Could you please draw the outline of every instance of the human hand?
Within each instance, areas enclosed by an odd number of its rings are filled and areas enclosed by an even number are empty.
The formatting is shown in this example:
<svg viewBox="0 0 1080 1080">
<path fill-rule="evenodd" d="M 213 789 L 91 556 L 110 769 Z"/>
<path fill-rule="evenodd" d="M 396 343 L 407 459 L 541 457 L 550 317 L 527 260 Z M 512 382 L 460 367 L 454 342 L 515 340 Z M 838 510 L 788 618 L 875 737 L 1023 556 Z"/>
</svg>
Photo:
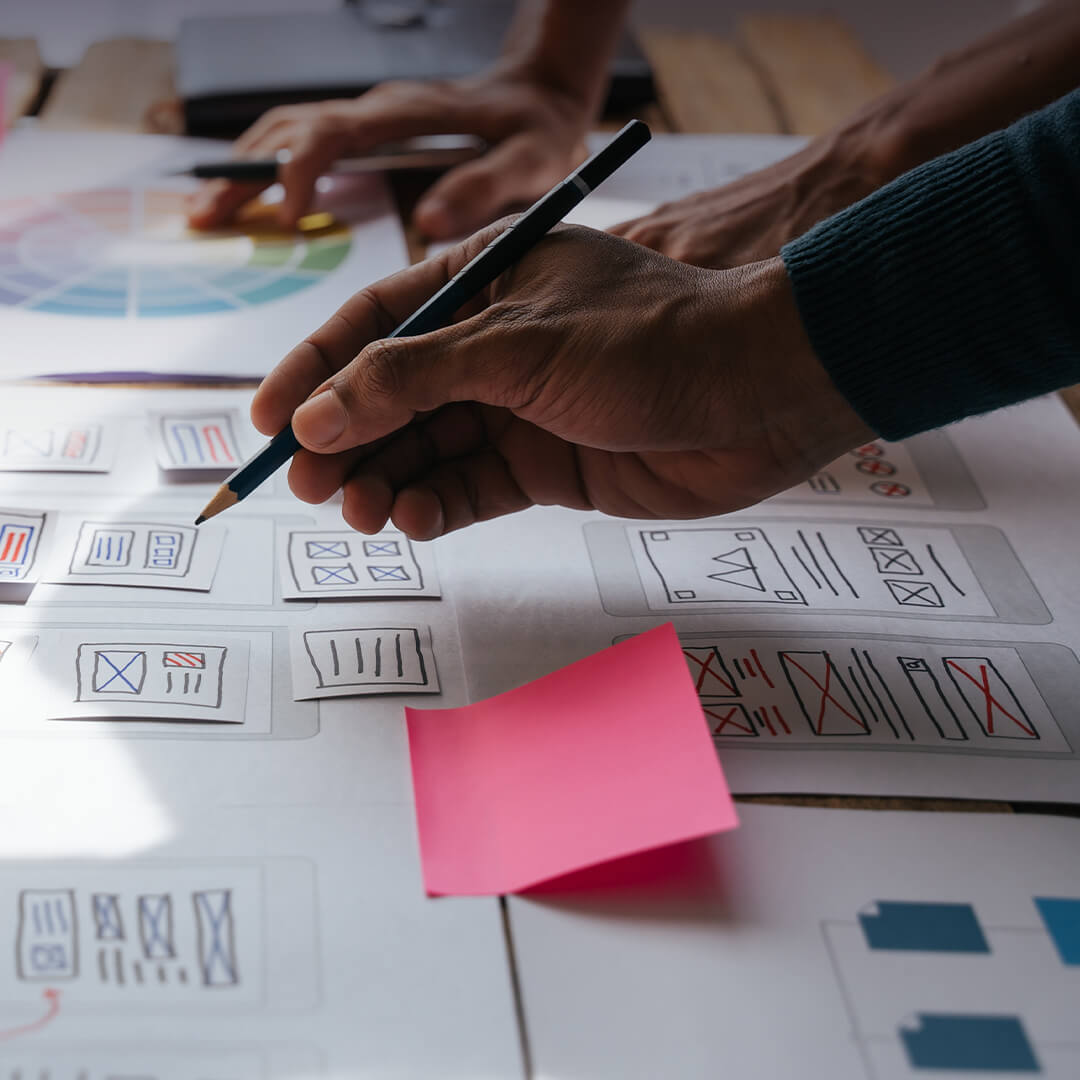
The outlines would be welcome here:
<svg viewBox="0 0 1080 1080">
<path fill-rule="evenodd" d="M 585 157 L 584 134 L 590 118 L 586 106 L 569 94 L 511 73 L 496 73 L 465 80 L 435 83 L 385 82 L 359 98 L 280 107 L 266 112 L 234 145 L 234 155 L 243 158 L 271 158 L 285 149 L 290 157 L 278 170 L 285 193 L 279 212 L 280 224 L 291 229 L 311 205 L 317 179 L 339 158 L 363 154 L 379 144 L 427 134 L 476 134 L 491 147 L 482 157 L 451 169 L 426 192 L 415 209 L 415 223 L 429 238 L 444 239 L 473 231 L 511 206 L 530 202 L 542 195 Z M 238 209 L 268 185 L 215 180 L 206 184 L 189 202 L 189 223 L 196 228 L 210 228 L 227 223 Z"/>
<path fill-rule="evenodd" d="M 869 152 L 869 140 L 854 128 L 816 139 L 804 149 L 768 167 L 746 175 L 723 187 L 705 191 L 663 205 L 648 215 L 616 225 L 608 231 L 681 261 L 709 268 L 733 267 L 776 256 L 784 244 L 808 230 L 811 226 L 871 193 L 892 176 Z"/>
<path fill-rule="evenodd" d="M 301 446 L 292 463 L 288 482 L 299 499 L 321 503 L 342 487 L 344 520 L 361 532 L 376 533 L 388 520 L 414 539 L 426 539 L 534 504 L 556 504 L 632 517 L 694 517 L 726 512 L 748 505 L 804 479 L 830 459 L 873 436 L 828 380 L 804 336 L 781 260 L 725 272 L 697 269 L 594 230 L 562 226 L 460 313 L 454 325 L 417 337 L 381 340 L 495 236 L 495 225 L 454 248 L 361 291 L 278 365 L 256 393 L 251 414 L 259 430 L 273 435 L 290 421 Z"/>
</svg>

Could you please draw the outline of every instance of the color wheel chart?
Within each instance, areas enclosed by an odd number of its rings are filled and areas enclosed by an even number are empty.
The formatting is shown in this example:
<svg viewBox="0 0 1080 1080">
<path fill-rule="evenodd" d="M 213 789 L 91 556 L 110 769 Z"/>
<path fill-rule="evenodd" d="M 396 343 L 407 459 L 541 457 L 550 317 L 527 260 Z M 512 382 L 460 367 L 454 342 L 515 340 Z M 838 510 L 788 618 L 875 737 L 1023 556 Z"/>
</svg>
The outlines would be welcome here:
<svg viewBox="0 0 1080 1080">
<path fill-rule="evenodd" d="M 326 214 L 310 215 L 300 234 L 286 234 L 261 225 L 204 235 L 186 229 L 183 192 L 119 187 L 0 202 L 0 304 L 48 314 L 121 318 L 176 317 L 235 311 L 272 302 L 317 284 L 342 263 L 351 248 L 351 231 Z"/>
</svg>

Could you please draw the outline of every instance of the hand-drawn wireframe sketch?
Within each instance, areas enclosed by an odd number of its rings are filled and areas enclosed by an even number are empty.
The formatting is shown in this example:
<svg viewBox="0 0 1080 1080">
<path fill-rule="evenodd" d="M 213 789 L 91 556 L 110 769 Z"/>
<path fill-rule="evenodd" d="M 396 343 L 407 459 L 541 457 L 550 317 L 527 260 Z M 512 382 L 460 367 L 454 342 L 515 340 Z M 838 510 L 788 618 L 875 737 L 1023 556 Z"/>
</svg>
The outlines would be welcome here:
<svg viewBox="0 0 1080 1080">
<path fill-rule="evenodd" d="M 826 466 L 806 482 L 774 497 L 769 501 L 881 505 L 887 502 L 896 507 L 933 507 L 951 510 L 983 510 L 986 504 L 965 463 L 946 432 L 936 431 L 916 436 L 902 443 L 893 443 L 877 440 L 859 447 Z"/>
<path fill-rule="evenodd" d="M 243 714 L 223 708 L 226 698 L 226 672 L 246 683 L 246 654 L 241 667 L 236 666 L 230 655 L 230 647 L 218 645 L 182 645 L 174 643 L 133 642 L 129 643 L 86 643 L 79 646 L 76 661 L 76 703 L 86 703 L 104 711 L 92 715 L 126 715 L 155 716 L 160 708 L 177 709 L 198 719 L 204 719 L 199 710 L 212 710 L 213 719 L 223 722 L 243 722 Z"/>
<path fill-rule="evenodd" d="M 291 637 L 294 699 L 299 700 L 313 698 L 391 693 L 439 693 L 440 689 L 429 627 L 413 625 L 314 630 L 295 628 Z"/>
<path fill-rule="evenodd" d="M 38 579 L 40 569 L 38 555 L 47 515 L 40 512 L 0 509 L 0 584 L 31 583 Z"/>
<path fill-rule="evenodd" d="M 0 472 L 36 472 L 103 473 L 111 471 L 115 447 L 112 438 L 101 423 L 55 423 L 43 421 L 28 422 L 0 418 Z"/>
<path fill-rule="evenodd" d="M 43 986 L 62 989 L 65 1012 L 84 1007 L 124 1010 L 185 1004 L 207 1008 L 309 1006 L 318 991 L 314 864 L 303 858 L 257 858 L 229 857 L 203 861 L 145 859 L 83 862 L 7 863 L 0 872 L 0 926 L 8 927 L 8 960 L 0 965 L 0 1003 L 35 1001 Z"/>
<path fill-rule="evenodd" d="M 225 527 L 202 529 L 174 522 L 133 520 L 125 517 L 74 522 L 64 514 L 53 550 L 54 554 L 43 572 L 44 579 L 59 584 L 89 584 L 165 588 L 207 592 L 211 589 L 226 537 Z"/>
<path fill-rule="evenodd" d="M 892 1058 L 907 1065 L 903 1072 L 874 1070 L 874 1076 L 921 1075 L 931 1069 L 935 1075 L 1074 1075 L 1080 1063 L 1067 1008 L 1024 1015 L 1031 988 L 1038 985 L 1043 1003 L 1074 998 L 1077 958 L 1071 956 L 1080 909 L 1080 897 L 1031 897 L 1029 917 L 1022 922 L 984 921 L 979 897 L 959 902 L 951 890 L 946 901 L 931 896 L 925 899 L 878 900 L 865 905 L 853 918 L 822 920 L 822 933 L 854 1030 L 865 1043 L 868 1056 Z M 1072 920 L 1068 928 L 1046 917 L 1048 902 Z M 1043 1054 L 1057 1058 L 1056 1042 L 1070 1052 L 1053 1067 Z M 972 957 L 979 962 L 979 991 L 972 984 Z"/>
<path fill-rule="evenodd" d="M 226 473 L 238 467 L 244 459 L 237 433 L 242 429 L 239 414 L 234 409 L 214 412 L 151 413 L 152 429 L 160 468 L 168 472 L 175 471 L 199 473 Z"/>
<path fill-rule="evenodd" d="M 335 596 L 351 598 L 438 597 L 441 592 L 435 575 L 431 549 L 416 546 L 402 533 L 389 530 L 369 537 L 349 530 L 304 530 L 281 528 L 278 532 L 282 594 L 285 599 L 304 599 L 323 596 Z"/>
<path fill-rule="evenodd" d="M 1080 724 L 1071 705 L 1080 689 L 1080 662 L 1067 647 L 1042 643 L 966 642 L 823 634 L 794 637 L 784 634 L 734 635 L 682 634 L 680 641 L 712 734 L 720 745 L 737 739 L 739 746 L 810 746 L 840 748 L 1075 756 L 1080 752 Z"/>
<path fill-rule="evenodd" d="M 319 731 L 319 708 L 315 702 L 293 700 L 289 632 L 286 627 L 256 629 L 232 626 L 207 634 L 206 627 L 178 626 L 133 632 L 132 626 L 92 627 L 55 626 L 47 622 L 35 625 L 33 636 L 0 625 L 0 638 L 14 642 L 0 662 L 0 736 L 32 735 L 38 738 L 210 740 L 293 739 L 310 738 Z M 206 700 L 217 679 L 216 660 L 226 648 L 220 682 L 221 704 L 217 709 L 189 702 Z M 88 639 L 122 644 L 99 649 L 108 655 L 95 659 Z M 104 692 L 93 693 L 95 668 Z M 144 671 L 141 694 L 132 693 L 130 683 L 138 687 Z M 158 696 L 167 703 L 147 703 L 150 696 Z M 186 723 L 160 723 L 164 720 L 182 720 Z M 171 644 L 152 647 L 154 640 Z M 79 724 L 53 721 L 78 720 Z"/>
<path fill-rule="evenodd" d="M 729 517 L 722 523 L 621 525 L 598 522 L 585 525 L 585 533 L 605 608 L 612 614 L 659 612 L 693 615 L 727 611 L 778 611 L 868 613 L 911 617 L 987 620 L 1033 623 L 1050 622 L 1049 612 L 1001 531 L 991 526 L 870 523 L 834 520 L 757 519 L 735 522 Z"/>
</svg>

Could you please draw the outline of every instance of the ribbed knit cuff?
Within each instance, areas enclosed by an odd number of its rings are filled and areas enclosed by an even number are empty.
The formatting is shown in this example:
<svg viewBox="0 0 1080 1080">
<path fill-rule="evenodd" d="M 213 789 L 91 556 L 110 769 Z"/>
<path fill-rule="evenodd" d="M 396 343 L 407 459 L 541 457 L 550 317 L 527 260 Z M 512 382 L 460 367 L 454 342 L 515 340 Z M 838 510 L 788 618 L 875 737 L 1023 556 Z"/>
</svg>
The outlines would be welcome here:
<svg viewBox="0 0 1080 1080">
<path fill-rule="evenodd" d="M 781 252 L 810 341 L 836 385 L 867 424 L 885 438 L 898 439 L 1080 380 L 1080 187 L 1080 93 L 1075 93 L 1038 114 L 913 170 L 784 247 Z"/>
</svg>

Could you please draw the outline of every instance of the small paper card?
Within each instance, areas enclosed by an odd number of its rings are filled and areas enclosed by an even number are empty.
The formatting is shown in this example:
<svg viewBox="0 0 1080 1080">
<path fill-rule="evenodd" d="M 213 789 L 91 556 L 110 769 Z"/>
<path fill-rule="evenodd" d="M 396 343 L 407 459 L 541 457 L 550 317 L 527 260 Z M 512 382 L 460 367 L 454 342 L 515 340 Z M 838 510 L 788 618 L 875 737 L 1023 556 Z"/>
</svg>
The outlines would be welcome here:
<svg viewBox="0 0 1080 1080">
<path fill-rule="evenodd" d="M 41 566 L 40 549 L 47 516 L 43 511 L 0 509 L 0 591 L 13 586 L 28 588 L 39 578 Z"/>
<path fill-rule="evenodd" d="M 428 627 L 419 625 L 379 625 L 335 629 L 294 628 L 290 635 L 294 699 L 298 701 L 316 698 L 394 693 L 439 693 L 440 686 Z"/>
<path fill-rule="evenodd" d="M 96 520 L 74 519 L 65 514 L 41 580 L 59 584 L 88 584 L 163 588 L 206 592 L 210 591 L 223 548 L 226 532 L 224 527 L 204 526 L 196 529 L 191 523 L 118 517 Z"/>
<path fill-rule="evenodd" d="M 240 414 L 235 410 L 200 412 L 155 412 L 150 414 L 151 431 L 160 468 L 167 473 L 218 474 L 228 474 L 243 464 L 245 457 L 239 433 L 242 429 Z"/>
<path fill-rule="evenodd" d="M 349 530 L 302 529 L 283 527 L 278 530 L 279 569 L 283 599 L 306 599 L 323 597 L 362 598 L 391 598 L 438 597 L 440 592 L 430 548 L 412 543 L 402 532 L 388 531 L 369 536 Z"/>
<path fill-rule="evenodd" d="M 441 710 L 406 709 L 424 881 L 428 895 L 485 895 L 516 892 L 611 860 L 733 828 L 738 820 L 677 636 L 669 624 L 614 646 L 520 688 L 470 706 Z"/>
</svg>

